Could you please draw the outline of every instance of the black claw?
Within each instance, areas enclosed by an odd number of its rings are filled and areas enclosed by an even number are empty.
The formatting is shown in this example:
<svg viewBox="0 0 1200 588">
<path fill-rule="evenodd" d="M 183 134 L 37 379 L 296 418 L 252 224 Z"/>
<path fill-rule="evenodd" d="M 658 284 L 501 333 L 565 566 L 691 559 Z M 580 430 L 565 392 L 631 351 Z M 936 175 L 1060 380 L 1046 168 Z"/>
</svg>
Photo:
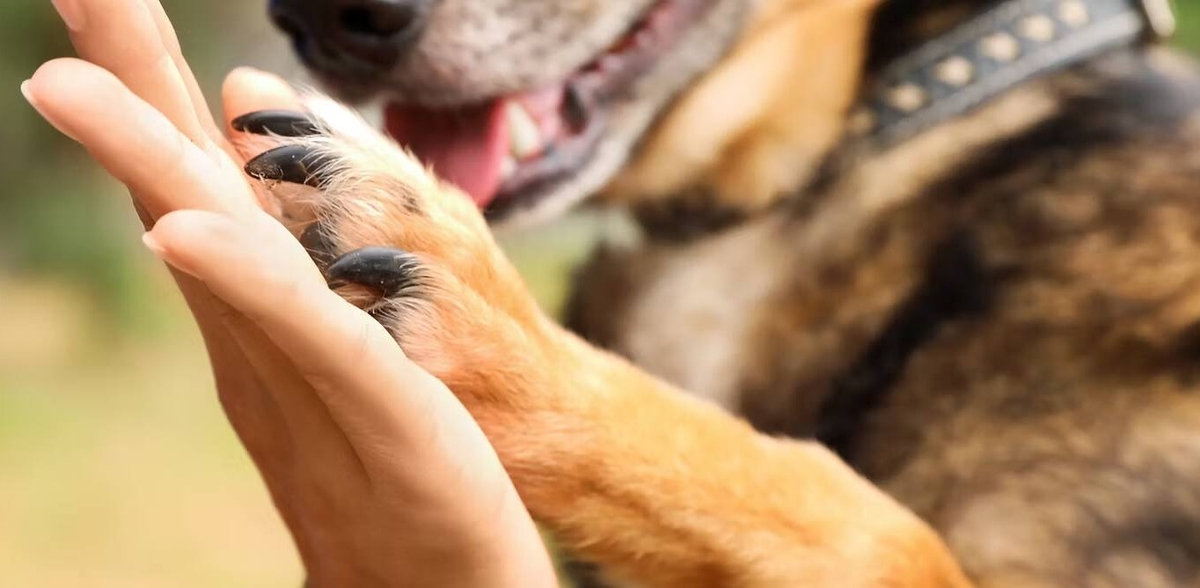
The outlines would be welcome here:
<svg viewBox="0 0 1200 588">
<path fill-rule="evenodd" d="M 326 277 L 332 287 L 345 284 L 358 284 L 380 290 L 385 297 L 393 297 L 399 294 L 405 289 L 415 284 L 421 265 L 419 259 L 407 252 L 398 249 L 383 247 L 368 247 L 345 254 L 331 263 L 326 271 Z"/>
<path fill-rule="evenodd" d="M 299 112 L 283 110 L 265 110 L 253 112 L 239 117 L 231 122 L 232 127 L 237 131 L 263 135 L 272 134 L 284 137 L 302 137 L 320 134 L 320 130 L 309 116 Z"/>
<path fill-rule="evenodd" d="M 325 268 L 335 261 L 335 244 L 328 233 L 320 222 L 313 222 L 302 233 L 299 240 L 319 268 Z"/>
<path fill-rule="evenodd" d="M 245 170 L 248 175 L 261 180 L 274 180 L 319 187 L 323 181 L 322 173 L 325 166 L 323 158 L 304 145 L 285 145 L 265 152 L 250 160 L 245 166 Z"/>
</svg>

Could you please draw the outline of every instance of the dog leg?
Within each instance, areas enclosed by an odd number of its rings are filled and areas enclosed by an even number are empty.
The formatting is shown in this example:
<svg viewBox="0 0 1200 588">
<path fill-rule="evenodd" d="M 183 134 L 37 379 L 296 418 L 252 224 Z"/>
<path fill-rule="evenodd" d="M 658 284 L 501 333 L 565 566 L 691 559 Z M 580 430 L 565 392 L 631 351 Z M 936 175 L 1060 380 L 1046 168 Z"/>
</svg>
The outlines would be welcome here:
<svg viewBox="0 0 1200 588">
<path fill-rule="evenodd" d="M 535 519 L 549 528 L 566 548 L 598 566 L 617 581 L 664 587 L 740 586 L 939 587 L 968 585 L 941 541 L 921 522 L 817 445 L 767 438 L 715 407 L 681 394 L 620 359 L 592 347 L 557 326 L 542 313 L 494 241 L 476 206 L 346 109 L 322 98 L 308 101 L 309 113 L 256 113 L 238 120 L 238 128 L 265 136 L 273 148 L 248 163 L 247 171 L 265 182 L 334 288 L 383 323 L 413 360 L 446 383 L 484 428 Z"/>
</svg>

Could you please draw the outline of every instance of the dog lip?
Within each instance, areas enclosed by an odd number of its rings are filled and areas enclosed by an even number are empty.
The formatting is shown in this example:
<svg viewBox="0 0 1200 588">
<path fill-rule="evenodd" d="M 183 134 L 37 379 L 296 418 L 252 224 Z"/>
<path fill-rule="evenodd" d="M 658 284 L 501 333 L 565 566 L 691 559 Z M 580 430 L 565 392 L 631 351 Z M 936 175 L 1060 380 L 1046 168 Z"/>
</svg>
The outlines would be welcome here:
<svg viewBox="0 0 1200 588">
<path fill-rule="evenodd" d="M 502 217 L 512 211 L 534 206 L 553 193 L 555 187 L 572 178 L 591 162 L 608 127 L 609 113 L 675 44 L 707 9 L 716 4 L 716 0 L 657 0 L 648 7 L 621 36 L 595 57 L 560 82 L 561 102 L 555 114 L 561 122 L 562 133 L 545 137 L 545 152 L 530 158 L 518 158 L 507 168 L 497 190 L 491 197 L 479 199 L 485 214 L 492 218 Z M 517 102 L 536 93 L 493 97 L 489 100 Z M 403 107 L 407 100 L 388 105 Z M 451 107 L 429 107 L 444 110 Z"/>
<path fill-rule="evenodd" d="M 500 219 L 514 211 L 533 207 L 551 195 L 555 186 L 571 178 L 591 161 L 607 127 L 609 108 L 643 76 L 647 74 L 658 61 L 708 8 L 716 4 L 715 0 L 658 0 L 643 13 L 622 36 L 592 61 L 575 71 L 564 83 L 565 94 L 561 114 L 573 132 L 572 136 L 554 144 L 554 149 L 539 159 L 522 163 L 511 178 L 501 184 L 500 191 L 484 211 L 490 219 Z"/>
<path fill-rule="evenodd" d="M 535 205 L 548 195 L 552 187 L 574 175 L 585 163 L 591 159 L 603 136 L 607 121 L 601 113 L 592 114 L 582 133 L 570 140 L 553 146 L 551 150 L 535 160 L 522 164 L 513 175 L 502 184 L 497 195 L 483 212 L 490 219 L 501 218 L 513 211 Z"/>
</svg>

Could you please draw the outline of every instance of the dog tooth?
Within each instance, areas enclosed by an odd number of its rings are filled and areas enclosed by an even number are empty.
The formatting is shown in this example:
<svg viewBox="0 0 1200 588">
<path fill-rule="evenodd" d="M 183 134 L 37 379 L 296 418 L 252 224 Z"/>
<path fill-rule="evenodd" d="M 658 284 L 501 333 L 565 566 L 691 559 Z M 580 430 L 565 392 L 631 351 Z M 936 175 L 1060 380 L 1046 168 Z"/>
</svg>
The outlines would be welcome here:
<svg viewBox="0 0 1200 588">
<path fill-rule="evenodd" d="M 501 168 L 501 179 L 506 180 L 512 177 L 516 174 L 519 165 L 516 159 L 512 155 L 504 158 Z"/>
<path fill-rule="evenodd" d="M 510 101 L 506 106 L 506 114 L 509 126 L 510 144 L 510 151 L 517 161 L 537 155 L 542 150 L 542 143 L 541 132 L 533 118 L 521 105 L 514 101 Z"/>
</svg>

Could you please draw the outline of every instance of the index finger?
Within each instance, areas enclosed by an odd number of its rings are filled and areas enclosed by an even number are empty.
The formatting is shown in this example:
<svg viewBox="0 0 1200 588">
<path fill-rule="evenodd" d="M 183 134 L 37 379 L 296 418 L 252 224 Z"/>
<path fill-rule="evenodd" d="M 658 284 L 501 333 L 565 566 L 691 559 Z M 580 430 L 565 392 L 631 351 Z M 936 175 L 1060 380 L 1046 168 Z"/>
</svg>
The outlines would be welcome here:
<svg viewBox="0 0 1200 588">
<path fill-rule="evenodd" d="M 183 57 L 182 50 L 176 31 L 159 0 L 142 0 L 150 13 L 156 25 L 163 48 L 171 58 L 180 77 L 191 99 L 191 103 L 197 119 L 204 130 L 208 132 L 214 141 L 222 142 L 224 137 L 214 118 L 192 69 Z"/>
<path fill-rule="evenodd" d="M 253 193 L 241 170 L 222 154 L 219 158 L 191 142 L 158 110 L 135 95 L 110 73 L 92 64 L 74 59 L 59 59 L 43 65 L 24 87 L 38 111 L 61 131 L 77 139 L 101 165 L 138 195 L 152 219 L 181 208 L 217 211 L 242 216 L 255 208 Z"/>
<path fill-rule="evenodd" d="M 191 74 L 179 51 L 176 37 L 157 0 L 74 0 L 67 3 L 58 3 L 58 9 L 69 29 L 72 42 L 80 57 L 110 71 L 138 96 L 159 110 L 193 142 L 203 147 L 218 142 L 220 136 L 197 89 L 190 84 Z"/>
</svg>

